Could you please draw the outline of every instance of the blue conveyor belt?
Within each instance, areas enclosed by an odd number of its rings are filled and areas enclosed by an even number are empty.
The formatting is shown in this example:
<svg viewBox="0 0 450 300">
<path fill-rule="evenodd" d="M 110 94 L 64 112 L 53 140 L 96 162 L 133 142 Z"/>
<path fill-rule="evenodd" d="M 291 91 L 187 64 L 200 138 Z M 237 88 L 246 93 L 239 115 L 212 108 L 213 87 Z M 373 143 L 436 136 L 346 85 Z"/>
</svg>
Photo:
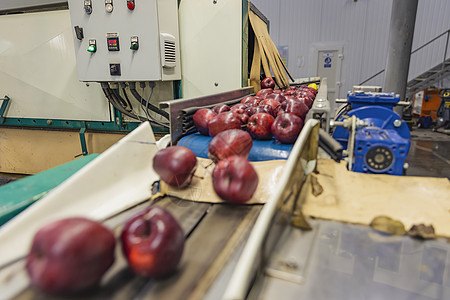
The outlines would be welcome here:
<svg viewBox="0 0 450 300">
<path fill-rule="evenodd" d="M 293 144 L 282 144 L 275 140 L 271 139 L 262 141 L 258 140 L 253 140 L 253 145 L 249 154 L 248 160 L 252 161 L 261 161 L 281 159 L 287 159 L 291 151 Z M 198 133 L 196 133 L 184 137 L 178 142 L 177 146 L 183 146 L 191 150 L 199 157 L 204 158 L 208 158 L 208 147 L 210 142 L 212 138 L 208 136 L 204 136 Z"/>
</svg>

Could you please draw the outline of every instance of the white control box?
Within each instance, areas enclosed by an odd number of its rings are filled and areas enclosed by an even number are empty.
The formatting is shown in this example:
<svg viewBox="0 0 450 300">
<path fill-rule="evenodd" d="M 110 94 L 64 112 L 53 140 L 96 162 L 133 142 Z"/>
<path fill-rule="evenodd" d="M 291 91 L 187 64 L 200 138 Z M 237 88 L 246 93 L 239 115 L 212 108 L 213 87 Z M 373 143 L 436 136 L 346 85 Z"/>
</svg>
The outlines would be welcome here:
<svg viewBox="0 0 450 300">
<path fill-rule="evenodd" d="M 80 81 L 108 82 L 115 81 L 169 81 L 181 79 L 177 0 L 68 0 L 73 32 L 78 74 Z"/>
</svg>

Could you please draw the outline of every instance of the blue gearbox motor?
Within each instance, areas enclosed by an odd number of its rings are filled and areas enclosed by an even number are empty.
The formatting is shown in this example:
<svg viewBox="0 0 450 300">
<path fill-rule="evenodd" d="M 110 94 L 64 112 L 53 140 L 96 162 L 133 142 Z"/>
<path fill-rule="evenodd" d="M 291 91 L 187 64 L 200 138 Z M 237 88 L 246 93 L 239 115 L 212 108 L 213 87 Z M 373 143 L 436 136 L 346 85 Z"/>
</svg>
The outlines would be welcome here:
<svg viewBox="0 0 450 300">
<path fill-rule="evenodd" d="M 393 106 L 398 103 L 399 97 L 392 93 L 355 92 L 348 94 L 347 107 L 346 111 L 338 114 L 335 121 L 338 123 L 354 116 L 361 121 L 364 125 L 355 128 L 353 152 L 354 160 L 351 165 L 351 170 L 356 172 L 398 175 L 403 174 L 405 160 L 409 151 L 410 143 L 410 133 L 407 124 L 403 121 L 399 115 L 392 110 Z M 345 149 L 349 147 L 349 138 L 352 128 L 336 127 L 332 136 L 342 144 Z M 348 153 L 352 149 L 346 149 Z"/>
</svg>

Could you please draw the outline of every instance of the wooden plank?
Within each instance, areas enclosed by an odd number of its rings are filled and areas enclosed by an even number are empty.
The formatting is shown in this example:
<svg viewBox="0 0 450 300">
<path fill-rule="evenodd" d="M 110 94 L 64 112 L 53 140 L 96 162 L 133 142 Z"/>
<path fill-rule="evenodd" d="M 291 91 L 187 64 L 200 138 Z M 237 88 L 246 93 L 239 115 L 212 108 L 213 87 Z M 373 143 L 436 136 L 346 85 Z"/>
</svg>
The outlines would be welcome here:
<svg viewBox="0 0 450 300">
<path fill-rule="evenodd" d="M 70 299 L 131 299 L 143 289 L 147 285 L 153 281 L 151 279 L 135 276 L 128 267 L 118 240 L 116 248 L 116 261 L 103 278 L 100 286 L 81 294 L 75 296 L 71 296 Z M 204 217 L 211 205 L 207 203 L 201 203 L 186 201 L 168 197 L 157 200 L 155 205 L 165 208 L 171 212 L 178 221 L 185 232 L 187 237 Z M 104 222 L 106 226 L 114 230 L 116 237 L 120 236 L 121 229 L 126 220 L 135 213 L 149 206 L 151 203 L 145 202 L 110 219 Z M 45 295 L 32 287 L 26 287 L 15 299 L 25 300 L 32 299 L 47 299 L 54 300 L 67 298 L 54 296 Z M 23 268 L 19 274 L 15 272 L 14 276 L 18 276 L 27 277 Z M 9 271 L 7 270 L 1 270 L 0 274 Z M 19 264 L 24 262 L 17 262 Z"/>
<path fill-rule="evenodd" d="M 244 236 L 247 231 L 251 229 L 252 225 L 262 206 L 258 205 L 247 206 L 237 205 L 216 204 L 211 207 L 210 211 L 188 239 L 179 272 L 168 278 L 153 283 L 149 283 L 146 288 L 142 290 L 136 299 L 200 299 L 209 286 L 199 286 L 204 280 L 211 282 L 226 262 L 228 256 L 231 255 L 235 245 L 230 246 L 230 240 L 234 241 L 239 240 L 238 236 Z"/>
</svg>

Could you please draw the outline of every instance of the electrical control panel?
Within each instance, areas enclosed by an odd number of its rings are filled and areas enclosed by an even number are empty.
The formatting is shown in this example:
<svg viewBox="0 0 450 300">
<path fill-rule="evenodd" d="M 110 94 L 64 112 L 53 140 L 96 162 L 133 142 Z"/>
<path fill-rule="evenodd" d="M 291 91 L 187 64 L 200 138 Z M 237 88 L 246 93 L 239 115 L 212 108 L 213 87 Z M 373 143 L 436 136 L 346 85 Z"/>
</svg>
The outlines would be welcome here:
<svg viewBox="0 0 450 300">
<path fill-rule="evenodd" d="M 71 19 L 79 80 L 87 82 L 138 81 L 168 81 L 181 79 L 178 19 L 178 0 L 68 0 Z"/>
</svg>

